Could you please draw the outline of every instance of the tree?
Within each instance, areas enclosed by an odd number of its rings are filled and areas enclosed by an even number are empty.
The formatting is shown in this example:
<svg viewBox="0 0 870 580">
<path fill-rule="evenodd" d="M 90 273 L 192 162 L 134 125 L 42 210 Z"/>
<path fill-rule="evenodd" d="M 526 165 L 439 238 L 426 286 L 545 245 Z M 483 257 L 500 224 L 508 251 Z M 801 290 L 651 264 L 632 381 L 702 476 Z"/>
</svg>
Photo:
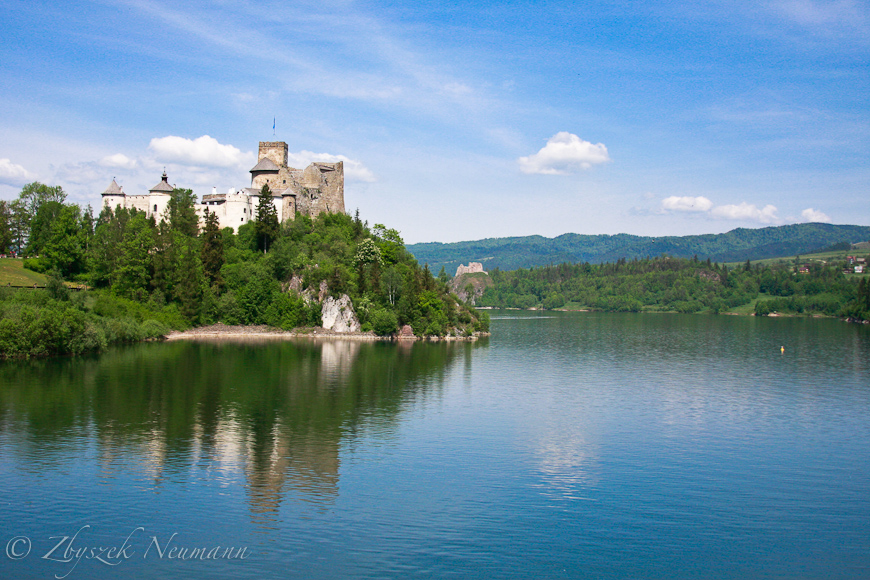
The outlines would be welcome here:
<svg viewBox="0 0 870 580">
<path fill-rule="evenodd" d="M 404 247 L 404 243 L 398 231 L 394 229 L 388 229 L 382 224 L 375 224 L 372 230 L 373 236 L 381 251 L 384 262 L 388 264 L 396 264 L 403 253 Z"/>
<path fill-rule="evenodd" d="M 12 245 L 18 255 L 22 254 L 25 247 L 26 247 L 29 234 L 30 221 L 30 217 L 27 211 L 27 207 L 25 202 L 19 198 L 10 204 L 11 216 L 10 230 L 12 238 Z"/>
<path fill-rule="evenodd" d="M 0 200 L 0 253 L 6 254 L 12 247 L 12 232 L 11 228 L 12 218 L 12 213 L 10 203 L 4 200 Z"/>
<path fill-rule="evenodd" d="M 391 266 L 385 270 L 381 279 L 381 289 L 386 296 L 391 306 L 395 305 L 396 298 L 400 295 L 403 282 L 403 278 L 396 268 Z"/>
<path fill-rule="evenodd" d="M 220 275 L 220 270 L 224 263 L 223 236 L 219 227 L 217 215 L 206 208 L 205 215 L 205 225 L 202 234 L 201 258 L 205 275 L 211 284 L 221 286 L 223 282 Z"/>
<path fill-rule="evenodd" d="M 440 281 L 444 284 L 448 284 L 450 279 L 448 274 L 447 274 L 445 266 L 442 266 L 439 272 L 438 277 Z"/>
<path fill-rule="evenodd" d="M 375 263 L 380 264 L 382 263 L 381 251 L 380 249 L 371 238 L 366 238 L 359 243 L 357 247 L 357 251 L 354 258 L 354 265 L 358 266 L 362 266 Z"/>
<path fill-rule="evenodd" d="M 204 281 L 201 262 L 192 238 L 176 239 L 176 251 L 178 266 L 173 286 L 173 297 L 179 304 L 182 315 L 192 322 L 196 322 L 200 318 L 204 286 Z"/>
<path fill-rule="evenodd" d="M 255 224 L 258 246 L 265 254 L 272 242 L 278 236 L 279 230 L 279 225 L 277 215 L 277 211 L 272 200 L 271 190 L 266 183 L 261 189 L 257 209 L 257 215 Z"/>
<path fill-rule="evenodd" d="M 85 268 L 86 251 L 84 245 L 84 236 L 82 235 L 80 210 L 77 205 L 63 205 L 56 218 L 52 221 L 49 236 L 41 250 L 48 266 L 58 270 L 64 278 L 83 272 Z M 55 204 L 55 201 L 44 204 L 40 210 L 40 214 L 47 207 Z"/>
<path fill-rule="evenodd" d="M 195 208 L 196 198 L 191 189 L 183 189 L 177 188 L 172 191 L 166 211 L 170 227 L 174 231 L 191 238 L 197 236 L 199 220 Z"/>
<path fill-rule="evenodd" d="M 143 212 L 134 211 L 133 217 L 125 221 L 122 237 L 117 243 L 112 253 L 115 254 L 114 268 L 109 275 L 112 282 L 112 290 L 116 293 L 130 297 L 134 297 L 147 291 L 148 286 L 152 279 L 153 269 L 151 250 L 154 246 L 154 233 L 150 222 Z M 119 213 L 128 211 L 120 208 Z"/>
<path fill-rule="evenodd" d="M 22 202 L 25 210 L 31 218 L 36 215 L 39 209 L 44 203 L 51 202 L 55 202 L 61 204 L 65 201 L 66 195 L 61 186 L 50 186 L 37 182 L 32 182 L 24 186 L 19 194 L 19 198 Z"/>
<path fill-rule="evenodd" d="M 65 206 L 61 203 L 56 201 L 47 201 L 39 205 L 35 214 L 31 216 L 29 233 L 26 250 L 29 255 L 37 255 L 42 253 L 51 236 L 54 223 L 58 218 L 61 212 Z"/>
</svg>

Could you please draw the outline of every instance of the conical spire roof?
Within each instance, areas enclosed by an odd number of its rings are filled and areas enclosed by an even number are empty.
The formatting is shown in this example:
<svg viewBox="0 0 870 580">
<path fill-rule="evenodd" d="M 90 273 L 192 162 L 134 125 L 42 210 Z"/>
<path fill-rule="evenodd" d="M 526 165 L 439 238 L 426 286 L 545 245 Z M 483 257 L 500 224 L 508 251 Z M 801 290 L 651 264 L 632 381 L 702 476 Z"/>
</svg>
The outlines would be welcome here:
<svg viewBox="0 0 870 580">
<path fill-rule="evenodd" d="M 263 171 L 279 171 L 280 169 L 278 165 L 273 162 L 270 158 L 265 157 L 259 161 L 255 167 L 250 170 L 251 173 Z"/>
<path fill-rule="evenodd" d="M 122 189 L 117 183 L 114 177 L 111 183 L 101 195 L 123 195 Z"/>
<path fill-rule="evenodd" d="M 164 169 L 161 181 L 149 190 L 152 193 L 171 193 L 174 189 L 168 182 L 168 178 L 166 173 Z"/>
</svg>

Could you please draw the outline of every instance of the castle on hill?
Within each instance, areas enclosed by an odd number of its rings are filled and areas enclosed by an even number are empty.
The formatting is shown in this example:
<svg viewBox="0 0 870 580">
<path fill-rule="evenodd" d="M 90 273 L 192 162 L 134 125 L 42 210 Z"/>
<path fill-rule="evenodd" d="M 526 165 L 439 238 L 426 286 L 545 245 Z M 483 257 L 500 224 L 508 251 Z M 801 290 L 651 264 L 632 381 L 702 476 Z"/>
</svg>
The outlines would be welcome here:
<svg viewBox="0 0 870 580">
<path fill-rule="evenodd" d="M 234 187 L 226 193 L 219 194 L 214 188 L 212 194 L 202 195 L 202 202 L 194 205 L 202 223 L 206 210 L 216 214 L 221 228 L 232 227 L 235 231 L 239 226 L 254 220 L 262 186 L 268 185 L 271 192 L 272 202 L 276 209 L 279 223 L 294 219 L 297 213 L 313 217 L 325 212 L 329 213 L 344 212 L 344 170 L 342 161 L 334 163 L 316 162 L 309 164 L 304 170 L 288 167 L 288 145 L 284 142 L 259 142 L 258 163 L 251 170 L 251 186 L 237 191 Z M 165 214 L 174 186 L 169 184 L 165 170 L 160 181 L 145 194 L 135 195 L 126 194 L 114 179 L 102 194 L 103 207 L 119 207 L 137 209 L 158 220 Z"/>
</svg>

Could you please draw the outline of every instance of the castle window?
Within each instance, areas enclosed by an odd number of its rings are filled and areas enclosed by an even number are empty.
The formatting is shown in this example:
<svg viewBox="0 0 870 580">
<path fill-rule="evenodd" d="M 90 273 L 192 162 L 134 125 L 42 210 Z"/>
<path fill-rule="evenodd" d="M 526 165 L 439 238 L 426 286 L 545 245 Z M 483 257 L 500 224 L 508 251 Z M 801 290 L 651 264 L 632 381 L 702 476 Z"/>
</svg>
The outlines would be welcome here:
<svg viewBox="0 0 870 580">
<path fill-rule="evenodd" d="M 152 211 L 157 212 L 157 206 L 155 203 L 154 208 L 154 210 Z"/>
<path fill-rule="evenodd" d="M 244 217 L 243 218 L 242 216 L 241 221 L 244 222 Z"/>
</svg>

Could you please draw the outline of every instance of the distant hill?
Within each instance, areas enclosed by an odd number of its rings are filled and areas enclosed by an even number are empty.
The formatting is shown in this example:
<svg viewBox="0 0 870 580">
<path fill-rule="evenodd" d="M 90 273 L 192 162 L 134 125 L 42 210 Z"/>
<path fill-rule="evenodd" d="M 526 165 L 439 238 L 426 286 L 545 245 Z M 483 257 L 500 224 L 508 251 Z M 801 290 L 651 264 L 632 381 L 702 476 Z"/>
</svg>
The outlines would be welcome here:
<svg viewBox="0 0 870 580">
<path fill-rule="evenodd" d="M 613 262 L 621 258 L 631 259 L 665 255 L 690 258 L 697 255 L 699 259 L 727 262 L 762 259 L 808 253 L 843 242 L 859 243 L 870 240 L 870 227 L 866 226 L 807 223 L 755 229 L 739 228 L 726 233 L 689 236 L 646 237 L 626 234 L 608 235 L 585 235 L 569 233 L 553 238 L 534 236 L 498 238 L 452 243 L 424 243 L 408 245 L 407 248 L 421 264 L 428 263 L 432 272 L 438 272 L 443 265 L 451 276 L 460 263 L 481 262 L 488 272 L 496 268 L 507 270 L 567 262 L 587 262 L 594 263 Z"/>
</svg>

